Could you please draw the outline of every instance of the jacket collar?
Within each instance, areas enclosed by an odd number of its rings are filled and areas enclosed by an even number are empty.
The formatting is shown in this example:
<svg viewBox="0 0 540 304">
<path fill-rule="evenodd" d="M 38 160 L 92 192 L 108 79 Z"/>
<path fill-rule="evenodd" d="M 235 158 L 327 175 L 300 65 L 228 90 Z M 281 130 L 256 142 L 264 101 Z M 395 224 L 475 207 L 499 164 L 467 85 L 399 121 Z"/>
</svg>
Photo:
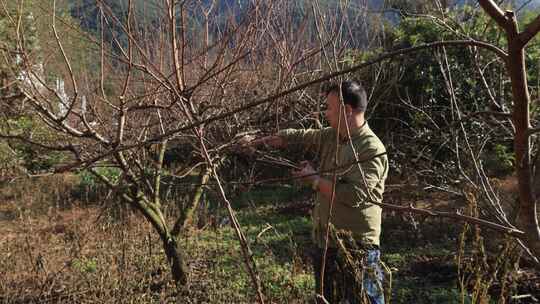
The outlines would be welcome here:
<svg viewBox="0 0 540 304">
<path fill-rule="evenodd" d="M 362 126 L 352 129 L 352 128 L 349 130 L 350 134 L 350 140 L 352 141 L 359 137 L 360 137 L 366 134 L 370 129 L 366 120 Z M 349 142 L 349 140 L 348 136 L 343 137 L 340 133 L 340 140 L 341 144 L 345 144 Z"/>
</svg>

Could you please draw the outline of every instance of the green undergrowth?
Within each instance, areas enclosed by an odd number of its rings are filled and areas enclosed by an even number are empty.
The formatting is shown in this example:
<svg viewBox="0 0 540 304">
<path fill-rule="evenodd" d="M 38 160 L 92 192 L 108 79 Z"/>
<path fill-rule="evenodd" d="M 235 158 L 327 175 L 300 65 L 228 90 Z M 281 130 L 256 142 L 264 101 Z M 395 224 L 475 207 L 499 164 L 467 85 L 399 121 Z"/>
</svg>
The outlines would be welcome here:
<svg viewBox="0 0 540 304">
<path fill-rule="evenodd" d="M 239 222 L 250 243 L 264 288 L 265 294 L 272 303 L 307 303 L 312 299 L 314 283 L 310 259 L 311 243 L 310 194 L 306 190 L 288 186 L 276 186 L 272 187 L 255 188 L 243 193 L 233 201 Z M 392 303 L 461 303 L 461 296 L 457 284 L 457 268 L 454 261 L 459 227 L 453 227 L 447 223 L 427 220 L 415 227 L 404 217 L 386 215 L 383 221 L 382 251 L 384 261 L 392 271 Z M 208 300 L 214 303 L 252 303 L 256 298 L 241 255 L 239 243 L 225 213 L 221 212 L 219 229 L 198 231 L 190 237 L 188 253 L 193 264 L 203 260 L 209 264 L 207 276 L 210 280 L 214 293 L 213 298 Z"/>
<path fill-rule="evenodd" d="M 392 271 L 392 303 L 462 303 L 460 291 L 457 287 L 457 267 L 455 261 L 455 253 L 459 226 L 439 221 L 425 220 L 421 223 L 412 224 L 416 219 L 396 215 L 392 216 L 386 215 L 383 220 L 382 249 L 382 258 L 385 263 Z M 470 303 L 465 296 L 465 303 Z"/>
<path fill-rule="evenodd" d="M 209 191 L 203 200 L 196 227 L 183 234 L 179 242 L 184 251 L 189 277 L 187 286 L 177 291 L 172 284 L 170 272 L 158 237 L 147 223 L 136 213 L 126 210 L 127 215 L 109 218 L 107 212 L 91 206 L 68 208 L 49 208 L 49 214 L 38 216 L 43 208 L 31 212 L 18 212 L 15 203 L 19 201 L 28 188 L 23 188 L 19 191 L 3 192 L 13 202 L 0 207 L 0 220 L 6 229 L 0 251 L 0 273 L 5 279 L 0 281 L 0 303 L 256 303 L 256 295 L 246 268 L 240 246 L 225 207 Z M 312 251 L 310 211 L 313 203 L 311 190 L 288 185 L 247 188 L 235 196 L 228 191 L 235 214 L 250 245 L 268 303 L 312 303 L 314 287 L 310 255 Z M 458 287 L 458 269 L 456 263 L 461 225 L 439 218 L 414 218 L 409 215 L 383 212 L 382 259 L 392 271 L 392 303 L 473 303 Z M 470 243 L 465 246 L 465 261 L 471 261 L 472 251 Z M 534 284 L 529 289 L 523 288 L 521 294 L 533 294 Z M 24 235 L 18 226 L 36 232 Z M 490 239 L 491 248 L 497 245 Z M 27 257 L 13 260 L 14 256 Z M 6 216 L 17 211 L 16 216 Z M 48 200 L 44 196 L 39 202 Z"/>
<path fill-rule="evenodd" d="M 305 191 L 292 187 L 279 187 L 271 188 L 265 187 L 243 193 L 232 202 L 239 222 L 253 252 L 253 257 L 258 267 L 258 272 L 263 285 L 264 294 L 270 302 L 281 303 L 307 303 L 312 296 L 314 283 L 307 255 L 311 242 L 310 234 L 311 228 L 310 220 L 307 214 L 299 215 L 293 212 L 305 204 Z M 256 295 L 246 268 L 235 230 L 231 227 L 228 215 L 224 212 L 220 212 L 218 228 L 198 231 L 189 236 L 187 250 L 191 265 L 198 264 L 205 268 L 206 276 L 199 281 L 193 279 L 192 284 L 202 284 L 201 289 L 210 289 L 214 292 L 208 295 L 208 301 L 212 303 L 254 303 Z"/>
</svg>

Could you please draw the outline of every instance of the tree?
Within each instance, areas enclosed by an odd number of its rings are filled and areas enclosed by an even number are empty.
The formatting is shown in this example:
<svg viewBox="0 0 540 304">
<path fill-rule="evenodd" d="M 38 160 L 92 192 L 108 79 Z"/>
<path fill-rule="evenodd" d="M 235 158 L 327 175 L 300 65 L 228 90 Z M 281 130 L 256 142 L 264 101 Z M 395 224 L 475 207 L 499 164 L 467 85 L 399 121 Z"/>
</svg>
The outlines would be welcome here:
<svg viewBox="0 0 540 304">
<path fill-rule="evenodd" d="M 47 76 L 51 71 L 44 65 L 44 74 L 33 73 L 29 83 L 17 82 L 28 108 L 55 136 L 48 138 L 38 138 L 4 129 L 0 137 L 67 154 L 71 161 L 54 167 L 55 173 L 85 168 L 106 185 L 122 200 L 140 212 L 159 235 L 175 281 L 180 285 L 186 282 L 187 275 L 179 237 L 209 177 L 213 175 L 218 193 L 234 227 L 240 242 L 246 268 L 252 279 L 258 299 L 263 302 L 262 287 L 248 243 L 241 230 L 220 178 L 220 166 L 226 162 L 237 133 L 256 121 L 262 110 L 247 103 L 253 97 L 283 91 L 300 78 L 297 74 L 301 67 L 310 66 L 317 49 L 305 53 L 299 50 L 303 32 L 278 33 L 270 25 L 282 18 L 275 10 L 287 2 L 250 2 L 241 18 L 220 16 L 211 3 L 164 1 L 152 14 L 153 22 L 141 22 L 146 16 L 138 14 L 134 2 L 127 1 L 126 11 L 122 16 L 104 1 L 89 3 L 98 20 L 97 36 L 89 35 L 72 28 L 60 30 L 65 21 L 53 1 L 48 18 L 49 36 L 55 47 L 48 47 L 46 55 L 60 59 L 61 67 L 52 65 L 66 83 L 66 97 L 54 86 L 56 79 Z M 162 209 L 167 203 L 162 192 L 164 175 L 182 181 L 193 169 L 200 170 L 200 186 L 192 196 L 190 207 L 175 217 L 169 219 Z M 183 167 L 175 174 L 164 166 L 165 152 L 173 140 L 178 145 L 188 147 L 186 155 L 180 155 Z M 86 46 L 83 52 L 70 53 L 65 40 L 72 35 L 83 40 Z M 21 48 L 21 61 L 26 72 L 35 63 L 29 49 Z M 201 12 L 205 31 L 203 43 L 193 43 L 200 34 L 199 29 L 187 25 L 195 19 L 200 20 Z M 220 125 L 203 123 L 224 114 L 223 109 L 244 107 L 237 116 L 229 113 L 220 119 Z M 114 167 L 121 173 L 116 180 L 105 174 L 101 167 Z M 89 65 L 75 65 L 81 55 L 98 63 L 96 69 Z M 261 65 L 267 60 L 282 64 L 269 66 Z M 215 28 L 214 20 L 228 20 Z M 24 38 L 14 35 L 17 41 Z M 288 38 L 291 44 L 283 42 Z"/>
<path fill-rule="evenodd" d="M 312 7 L 318 34 L 315 41 L 305 41 L 304 29 L 284 33 L 279 31 L 282 18 L 292 17 L 287 1 L 251 1 L 244 16 L 224 18 L 228 21 L 214 33 L 210 33 L 213 20 L 221 20 L 212 6 L 200 1 L 162 2 L 155 22 L 139 23 L 141 16 L 135 13 L 134 2 L 128 1 L 126 15 L 120 19 L 104 1 L 95 2 L 99 24 L 97 37 L 76 33 L 87 39 L 89 54 L 97 54 L 98 69 L 90 69 L 80 73 L 74 68 L 72 55 L 66 52 L 63 37 L 57 27 L 60 19 L 52 9 L 50 25 L 55 48 L 48 49 L 62 59 L 64 75 L 67 83 L 68 99 L 62 98 L 49 79 L 38 74 L 30 84 L 18 82 L 29 108 L 55 135 L 51 138 L 37 139 L 3 130 L 0 137 L 70 154 L 73 161 L 54 168 L 57 173 L 85 167 L 147 219 L 161 239 L 164 250 L 170 263 L 172 276 L 181 285 L 187 278 L 179 235 L 184 225 L 185 216 L 167 217 L 163 210 L 165 202 L 161 193 L 163 175 L 170 174 L 164 166 L 165 151 L 171 142 L 175 141 L 186 147 L 182 173 L 201 166 L 200 184 L 205 185 L 210 175 L 215 182 L 215 190 L 227 211 L 240 243 L 245 263 L 260 302 L 264 301 L 262 287 L 249 246 L 237 221 L 221 178 L 224 173 L 219 169 L 228 159 L 240 133 L 248 129 L 284 123 L 286 117 L 299 117 L 316 107 L 309 86 L 366 68 L 382 61 L 426 49 L 448 47 L 476 47 L 489 50 L 510 64 L 510 59 L 521 54 L 515 50 L 507 53 L 495 45 L 471 39 L 433 42 L 389 52 L 347 69 L 340 60 L 347 53 L 340 46 L 347 36 L 334 34 L 345 30 L 346 14 L 336 14 L 339 19 L 324 19 L 316 5 Z M 516 133 L 516 155 L 524 190 L 532 192 L 531 166 L 529 138 L 535 131 L 527 120 L 526 129 Z M 513 228 L 454 214 L 444 214 L 458 219 L 480 223 L 521 238 L 525 233 Z M 514 94 L 515 106 L 522 110 L 513 112 L 517 131 L 525 110 L 522 105 L 528 102 L 526 95 L 519 95 L 526 83 L 516 87 Z M 186 25 L 202 13 L 205 26 L 203 43 L 195 44 L 190 39 L 199 35 Z M 112 180 L 95 168 L 113 166 L 121 172 L 118 180 Z M 29 72 L 33 63 L 29 49 L 21 51 L 23 68 Z M 523 210 L 535 209 L 534 196 L 524 193 L 521 205 Z M 537 17 L 520 37 L 531 39 L 538 29 Z M 121 43 L 116 36 L 109 37 L 104 32 L 111 27 L 119 29 L 127 40 Z M 535 216 L 521 215 L 522 229 L 531 229 L 530 222 Z M 527 245 L 537 254 L 534 235 L 527 238 Z M 400 206 L 383 205 L 383 207 L 406 211 L 424 212 Z M 195 206 L 199 191 L 195 191 L 191 200 Z M 511 81 L 521 81 L 516 72 Z M 182 181 L 184 174 L 174 174 Z M 493 8 L 492 2 L 482 4 Z"/>
<path fill-rule="evenodd" d="M 519 208 L 518 225 L 525 233 L 524 239 L 529 247 L 536 257 L 540 257 L 540 230 L 537 207 L 539 202 L 540 192 L 539 182 L 540 172 L 540 162 L 536 156 L 536 165 L 532 156 L 531 139 L 534 133 L 538 133 L 538 129 L 534 129 L 531 125 L 530 107 L 531 103 L 527 81 L 525 59 L 525 47 L 540 30 L 540 15 L 532 21 L 520 32 L 515 14 L 511 11 L 503 12 L 492 0 L 479 0 L 480 4 L 483 8 L 505 32 L 508 43 L 508 56 L 505 63 L 512 85 L 513 108 L 512 119 L 515 127 L 514 148 L 519 189 Z"/>
</svg>

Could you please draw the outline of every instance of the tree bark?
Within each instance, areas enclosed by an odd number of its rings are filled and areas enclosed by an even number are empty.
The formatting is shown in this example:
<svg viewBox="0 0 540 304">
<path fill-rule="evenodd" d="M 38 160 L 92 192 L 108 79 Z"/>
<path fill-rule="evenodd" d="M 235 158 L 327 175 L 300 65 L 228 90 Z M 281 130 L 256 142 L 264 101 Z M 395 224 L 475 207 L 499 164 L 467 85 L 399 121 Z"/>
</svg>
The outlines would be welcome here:
<svg viewBox="0 0 540 304">
<path fill-rule="evenodd" d="M 171 234 L 167 228 L 166 224 L 159 220 L 161 217 L 153 213 L 156 213 L 149 208 L 143 207 L 141 210 L 143 214 L 150 222 L 162 240 L 163 247 L 171 270 L 172 277 L 178 287 L 179 286 L 184 285 L 187 281 L 187 270 L 185 266 L 183 252 L 178 243 L 176 238 Z"/>
<path fill-rule="evenodd" d="M 177 239 L 167 232 L 165 233 L 160 233 L 160 234 L 167 259 L 169 263 L 173 279 L 177 285 L 177 286 L 181 286 L 187 284 L 187 271 L 184 260 L 184 256 L 183 251 L 178 245 Z"/>
<path fill-rule="evenodd" d="M 171 233 L 175 238 L 182 231 L 188 228 L 192 224 L 194 215 L 197 208 L 200 202 L 203 193 L 212 171 L 210 169 L 206 169 L 200 172 L 199 179 L 199 183 L 192 196 L 188 205 L 182 213 L 177 221 L 174 225 Z"/>
<path fill-rule="evenodd" d="M 534 166 L 535 172 L 534 170 L 533 186 L 535 190 L 534 189 L 534 194 L 536 201 L 536 205 L 537 207 L 539 203 L 540 205 L 540 151 L 538 151 L 535 158 L 535 162 Z M 540 136 L 538 136 L 537 139 L 537 146 L 539 146 L 540 148 Z"/>
<path fill-rule="evenodd" d="M 185 265 L 183 252 L 178 243 L 176 238 L 169 231 L 166 224 L 163 219 L 163 217 L 159 210 L 154 210 L 140 192 L 137 195 L 137 199 L 133 199 L 127 195 L 123 196 L 127 201 L 136 207 L 151 224 L 158 234 L 160 236 L 167 259 L 169 263 L 172 276 L 177 286 L 186 285 L 188 272 Z"/>
<path fill-rule="evenodd" d="M 509 25 L 506 29 L 509 44 L 508 49 L 509 60 L 507 62 L 507 67 L 511 81 L 513 99 L 514 103 L 512 116 L 516 131 L 514 138 L 514 151 L 516 158 L 516 172 L 518 179 L 518 184 L 520 205 L 517 225 L 525 232 L 525 238 L 527 245 L 536 257 L 540 257 L 540 231 L 537 218 L 535 197 L 533 191 L 531 152 L 531 143 L 529 131 L 531 127 L 529 110 L 530 98 L 527 83 L 524 46 L 522 42 L 519 38 L 516 16 L 511 12 L 507 12 L 506 17 L 509 21 Z"/>
</svg>

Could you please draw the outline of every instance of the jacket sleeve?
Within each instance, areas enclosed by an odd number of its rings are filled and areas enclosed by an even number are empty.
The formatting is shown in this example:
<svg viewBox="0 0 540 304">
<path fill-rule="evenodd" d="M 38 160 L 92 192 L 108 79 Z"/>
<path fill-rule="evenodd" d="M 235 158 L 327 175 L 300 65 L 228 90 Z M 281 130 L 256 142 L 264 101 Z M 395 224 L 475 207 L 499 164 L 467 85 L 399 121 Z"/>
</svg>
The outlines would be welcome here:
<svg viewBox="0 0 540 304">
<path fill-rule="evenodd" d="M 374 158 L 372 160 L 358 164 L 351 165 L 342 175 L 338 175 L 335 191 L 335 202 L 341 204 L 352 207 L 363 207 L 367 204 L 371 205 L 371 202 L 382 202 L 382 197 L 384 190 L 384 183 L 386 178 L 388 167 L 386 155 L 382 155 Z M 347 162 L 350 163 L 356 162 L 354 157 Z"/>
<path fill-rule="evenodd" d="M 325 129 L 285 129 L 277 133 L 277 135 L 284 139 L 288 146 L 294 149 L 298 149 L 310 151 L 316 151 L 320 145 L 321 141 L 321 135 L 324 133 Z"/>
</svg>

